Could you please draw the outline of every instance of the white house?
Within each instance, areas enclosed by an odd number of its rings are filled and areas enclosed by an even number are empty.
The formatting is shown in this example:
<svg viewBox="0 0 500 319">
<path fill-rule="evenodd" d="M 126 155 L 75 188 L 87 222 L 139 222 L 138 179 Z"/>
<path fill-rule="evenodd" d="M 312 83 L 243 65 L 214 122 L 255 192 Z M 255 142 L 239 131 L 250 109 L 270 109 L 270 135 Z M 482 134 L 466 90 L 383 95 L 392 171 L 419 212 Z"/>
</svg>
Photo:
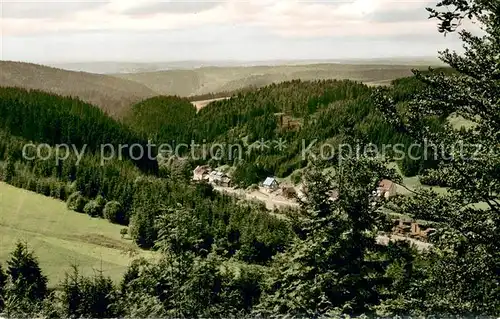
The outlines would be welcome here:
<svg viewBox="0 0 500 319">
<path fill-rule="evenodd" d="M 263 183 L 263 187 L 269 190 L 274 190 L 278 189 L 279 185 L 278 181 L 273 177 L 267 177 L 265 181 Z"/>
</svg>

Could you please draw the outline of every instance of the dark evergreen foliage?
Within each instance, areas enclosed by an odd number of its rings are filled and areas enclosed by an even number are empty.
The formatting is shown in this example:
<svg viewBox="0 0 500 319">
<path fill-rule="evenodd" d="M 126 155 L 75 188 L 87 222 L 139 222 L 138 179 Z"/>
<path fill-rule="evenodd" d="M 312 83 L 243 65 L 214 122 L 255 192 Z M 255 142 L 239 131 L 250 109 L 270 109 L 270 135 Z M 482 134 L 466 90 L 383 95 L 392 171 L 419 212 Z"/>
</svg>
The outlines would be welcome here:
<svg viewBox="0 0 500 319">
<path fill-rule="evenodd" d="M 11 254 L 10 258 L 7 262 L 7 274 L 12 285 L 9 293 L 32 302 L 40 302 L 47 296 L 47 278 L 44 276 L 36 258 L 26 245 L 19 242 L 16 247 L 16 248 Z"/>
</svg>

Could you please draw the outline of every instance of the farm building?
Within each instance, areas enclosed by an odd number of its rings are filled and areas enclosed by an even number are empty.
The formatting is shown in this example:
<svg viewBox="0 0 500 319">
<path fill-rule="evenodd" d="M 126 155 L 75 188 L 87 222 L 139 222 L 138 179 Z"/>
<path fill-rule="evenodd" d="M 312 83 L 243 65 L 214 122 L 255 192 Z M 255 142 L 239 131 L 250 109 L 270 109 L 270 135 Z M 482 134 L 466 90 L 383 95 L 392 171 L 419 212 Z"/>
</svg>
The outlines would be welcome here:
<svg viewBox="0 0 500 319">
<path fill-rule="evenodd" d="M 429 236 L 436 231 L 436 229 L 428 226 L 421 223 L 411 219 L 400 218 L 393 220 L 394 225 L 393 232 L 398 235 L 409 236 L 416 239 L 423 241 L 427 241 Z"/>
<path fill-rule="evenodd" d="M 279 185 L 278 181 L 273 177 L 267 177 L 265 181 L 263 183 L 263 187 L 269 190 L 274 190 L 278 189 Z"/>
<path fill-rule="evenodd" d="M 231 181 L 230 177 L 226 174 L 222 172 L 218 171 L 212 171 L 208 176 L 208 182 L 217 186 L 230 187 L 231 185 Z"/>
<path fill-rule="evenodd" d="M 383 179 L 379 184 L 379 185 L 377 189 L 377 196 L 380 197 L 387 199 L 396 195 L 396 185 L 391 181 L 387 179 Z"/>
<path fill-rule="evenodd" d="M 204 166 L 197 166 L 193 172 L 193 180 L 198 181 L 208 180 L 209 178 L 209 174 L 211 170 L 210 166 L 206 165 L 202 165 Z"/>
</svg>

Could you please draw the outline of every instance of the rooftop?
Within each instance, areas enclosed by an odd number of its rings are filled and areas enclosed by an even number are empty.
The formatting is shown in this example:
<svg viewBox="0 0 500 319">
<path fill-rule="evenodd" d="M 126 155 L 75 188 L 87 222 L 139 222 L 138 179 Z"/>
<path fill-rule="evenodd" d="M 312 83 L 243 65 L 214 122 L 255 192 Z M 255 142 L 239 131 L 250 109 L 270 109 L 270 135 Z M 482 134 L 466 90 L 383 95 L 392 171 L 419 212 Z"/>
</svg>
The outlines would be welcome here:
<svg viewBox="0 0 500 319">
<path fill-rule="evenodd" d="M 277 180 L 273 177 L 267 177 L 263 184 L 265 186 L 271 186 L 275 181 L 277 184 Z"/>
</svg>

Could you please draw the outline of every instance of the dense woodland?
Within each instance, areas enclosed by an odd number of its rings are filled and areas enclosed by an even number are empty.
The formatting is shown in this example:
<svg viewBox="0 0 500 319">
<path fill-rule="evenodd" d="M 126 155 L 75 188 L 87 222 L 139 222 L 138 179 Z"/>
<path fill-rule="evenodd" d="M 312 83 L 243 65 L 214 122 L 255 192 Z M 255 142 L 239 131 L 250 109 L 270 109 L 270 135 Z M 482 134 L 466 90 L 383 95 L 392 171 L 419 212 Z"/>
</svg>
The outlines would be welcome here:
<svg viewBox="0 0 500 319">
<path fill-rule="evenodd" d="M 78 97 L 84 101 L 98 106 L 103 110 L 114 117 L 120 118 L 131 105 L 140 101 L 156 95 L 154 91 L 139 83 L 102 74 L 96 74 L 84 72 L 77 72 L 60 69 L 52 67 L 29 63 L 2 60 L 0 63 L 0 87 L 6 87 L 7 86 L 41 90 L 60 95 Z"/>
<path fill-rule="evenodd" d="M 296 170 L 306 167 L 309 162 L 302 157 L 302 151 L 307 145 L 314 144 L 312 151 L 318 153 L 321 145 L 328 142 L 336 150 L 341 143 L 363 146 L 373 143 L 381 149 L 384 144 L 402 144 L 407 148 L 414 140 L 407 134 L 395 128 L 385 121 L 380 110 L 375 107 L 372 98 L 374 89 L 362 84 L 350 81 L 327 80 L 308 82 L 297 80 L 278 84 L 274 84 L 247 92 L 239 92 L 228 99 L 213 102 L 196 113 L 187 100 L 175 97 L 162 97 L 150 99 L 134 106 L 131 113 L 126 119 L 137 131 L 148 136 L 156 145 L 167 143 L 174 146 L 182 143 L 204 145 L 208 149 L 216 143 L 227 145 L 221 157 L 209 163 L 216 165 L 228 164 L 237 168 L 236 179 L 241 186 L 248 186 L 270 175 L 286 178 Z M 399 104 L 404 109 L 405 102 L 418 87 L 418 82 L 413 79 L 395 81 L 393 90 Z M 407 159 L 398 162 L 405 175 L 413 176 L 432 166 L 432 162 L 414 161 Z M 447 117 L 429 117 L 423 120 L 436 127 L 441 127 Z M 241 146 L 241 153 L 231 152 L 229 146 Z M 277 141 L 283 141 L 285 147 L 277 147 Z M 190 152 L 184 148 L 184 153 Z M 206 163 L 211 158 L 205 158 Z"/>
<path fill-rule="evenodd" d="M 127 226 L 130 236 L 141 248 L 155 250 L 157 260 L 136 260 L 118 284 L 98 273 L 92 277 L 80 276 L 77 266 L 69 270 L 64 281 L 50 288 L 35 255 L 24 243 L 17 244 L 8 262 L 0 267 L 0 310 L 8 317 L 130 317 L 246 317 L 286 315 L 293 317 L 390 316 L 497 316 L 500 312 L 500 187 L 499 54 L 500 24 L 498 4 L 484 1 L 446 1 L 442 3 L 458 5 L 456 15 L 430 10 L 443 32 L 452 32 L 457 18 L 475 17 L 484 27 L 485 35 L 477 38 L 466 32 L 460 33 L 468 54 L 463 56 L 447 51 L 441 57 L 455 72 L 430 71 L 395 81 L 391 87 L 374 89 L 349 81 L 288 82 L 238 94 L 225 101 L 215 101 L 197 114 L 186 98 L 158 97 L 136 104 L 123 123 L 112 120 L 92 105 L 40 92 L 9 88 L 0 89 L 0 178 L 4 182 L 66 201 L 70 209 Z M 234 163 L 243 185 L 263 173 L 290 174 L 294 169 L 308 166 L 303 174 L 306 196 L 299 209 L 271 214 L 261 205 L 217 193 L 210 185 L 189 181 L 194 162 L 179 160 L 167 165 L 128 159 L 100 162 L 98 143 L 139 143 L 202 138 L 210 143 L 242 140 L 248 146 L 260 138 L 284 137 L 293 146 L 283 154 L 270 150 L 262 154 L 246 153 L 243 163 Z M 418 189 L 410 196 L 398 196 L 386 202 L 371 195 L 381 179 L 387 178 L 400 183 L 402 176 L 378 159 L 370 157 L 347 158 L 331 171 L 332 162 L 319 159 L 303 163 L 297 160 L 294 143 L 302 138 L 340 141 L 351 143 L 409 143 L 429 140 L 435 143 L 453 144 L 461 140 L 484 146 L 480 152 L 465 147 L 462 154 L 448 154 L 433 162 L 399 162 L 405 173 L 423 173 L 436 184 L 448 186 L 447 193 Z M 387 212 L 435 222 L 436 231 L 430 238 L 431 248 L 422 251 L 402 240 L 383 245 L 376 240 L 379 233 L 392 227 Z M 22 156 L 23 145 L 28 142 L 47 143 L 55 148 L 57 143 L 89 144 L 89 150 L 78 164 L 75 154 L 64 160 L 28 160 Z M 455 128 L 446 122 L 453 113 L 475 123 L 469 128 Z M 298 124 L 285 128 L 278 113 Z M 329 196 L 333 189 L 339 193 L 335 201 Z"/>
</svg>

